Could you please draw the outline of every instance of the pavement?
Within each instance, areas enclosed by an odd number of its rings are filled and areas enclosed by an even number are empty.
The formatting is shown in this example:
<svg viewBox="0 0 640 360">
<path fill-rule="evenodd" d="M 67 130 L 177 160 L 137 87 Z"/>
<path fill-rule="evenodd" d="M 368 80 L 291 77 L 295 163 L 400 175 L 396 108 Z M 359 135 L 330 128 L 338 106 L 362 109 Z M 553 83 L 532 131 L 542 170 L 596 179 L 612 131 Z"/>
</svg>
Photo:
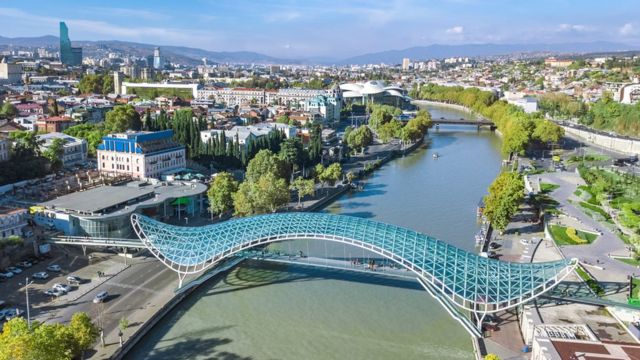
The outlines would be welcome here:
<svg viewBox="0 0 640 360">
<path fill-rule="evenodd" d="M 577 258 L 584 263 L 598 266 L 589 269 L 593 276 L 602 281 L 625 282 L 627 276 L 638 269 L 614 259 L 608 255 L 629 256 L 628 248 L 617 235 L 607 227 L 590 217 L 569 200 L 578 201 L 574 194 L 578 186 L 586 184 L 576 172 L 555 172 L 537 175 L 544 182 L 561 185 L 549 194 L 559 202 L 558 209 L 567 216 L 572 218 L 586 229 L 591 229 L 601 233 L 593 243 L 586 245 L 570 245 L 560 246 L 562 253 L 569 258 Z"/>
</svg>

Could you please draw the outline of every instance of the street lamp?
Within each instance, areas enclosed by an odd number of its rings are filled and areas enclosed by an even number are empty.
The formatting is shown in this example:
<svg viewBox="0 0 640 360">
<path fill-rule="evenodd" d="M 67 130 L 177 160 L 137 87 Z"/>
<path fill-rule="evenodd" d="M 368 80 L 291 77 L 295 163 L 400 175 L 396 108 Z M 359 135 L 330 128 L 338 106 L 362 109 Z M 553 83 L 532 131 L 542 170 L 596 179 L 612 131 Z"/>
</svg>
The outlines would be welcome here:
<svg viewBox="0 0 640 360">
<path fill-rule="evenodd" d="M 31 323 L 30 320 L 30 313 L 29 296 L 28 289 L 29 285 L 33 283 L 33 281 L 29 281 L 28 275 L 25 279 L 25 286 L 26 306 L 27 317 L 28 325 L 29 330 L 30 328 Z M 21 285 L 20 282 L 19 285 Z"/>
</svg>

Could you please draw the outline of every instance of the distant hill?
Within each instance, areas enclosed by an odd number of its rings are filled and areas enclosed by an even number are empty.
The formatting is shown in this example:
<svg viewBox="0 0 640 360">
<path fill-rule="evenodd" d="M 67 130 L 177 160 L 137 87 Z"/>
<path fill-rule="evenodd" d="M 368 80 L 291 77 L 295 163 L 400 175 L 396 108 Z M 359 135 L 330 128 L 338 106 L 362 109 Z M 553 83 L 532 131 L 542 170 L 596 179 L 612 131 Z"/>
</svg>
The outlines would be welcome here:
<svg viewBox="0 0 640 360">
<path fill-rule="evenodd" d="M 123 41 L 111 40 L 105 41 L 72 41 L 73 45 L 83 47 L 83 53 L 87 56 L 92 56 L 99 52 L 110 51 L 118 51 L 142 57 L 147 56 L 152 54 L 155 47 L 160 47 L 163 54 L 168 60 L 194 64 L 201 63 L 201 58 L 207 58 L 209 62 L 228 63 L 264 63 L 297 64 L 303 61 L 277 58 L 255 52 L 247 51 L 215 52 L 197 48 L 174 46 L 166 46 Z M 0 46 L 29 47 L 55 47 L 59 46 L 59 38 L 51 35 L 37 37 L 28 37 L 10 38 L 0 36 Z"/>
<path fill-rule="evenodd" d="M 609 42 L 588 42 L 582 43 L 542 44 L 478 44 L 456 45 L 442 45 L 438 44 L 426 46 L 415 47 L 399 50 L 391 50 L 365 54 L 345 59 L 339 62 L 342 64 L 364 64 L 381 63 L 394 64 L 401 63 L 402 59 L 406 57 L 415 60 L 423 60 L 435 58 L 462 57 L 482 57 L 520 53 L 543 52 L 555 53 L 560 54 L 602 52 L 610 52 L 639 49 L 640 47 L 635 47 L 624 44 Z"/>
<path fill-rule="evenodd" d="M 154 48 L 159 46 L 165 57 L 172 61 L 187 64 L 200 64 L 203 57 L 210 62 L 224 63 L 299 64 L 311 64 L 315 63 L 334 64 L 369 64 L 376 63 L 399 64 L 405 56 L 414 60 L 423 60 L 435 58 L 460 57 L 483 57 L 524 53 L 576 54 L 616 52 L 620 51 L 639 50 L 640 47 L 611 42 L 598 42 L 547 44 L 498 44 L 434 45 L 414 47 L 400 50 L 391 50 L 365 54 L 341 60 L 332 60 L 324 58 L 292 59 L 282 59 L 251 51 L 229 51 L 219 52 L 190 47 L 157 45 L 113 40 L 101 41 L 73 41 L 74 45 L 83 47 L 83 51 L 86 56 L 92 56 L 102 53 L 116 51 L 130 54 L 141 57 L 151 55 Z M 0 48 L 9 46 L 26 48 L 35 47 L 59 47 L 59 38 L 51 35 L 46 36 L 9 38 L 0 36 Z"/>
</svg>

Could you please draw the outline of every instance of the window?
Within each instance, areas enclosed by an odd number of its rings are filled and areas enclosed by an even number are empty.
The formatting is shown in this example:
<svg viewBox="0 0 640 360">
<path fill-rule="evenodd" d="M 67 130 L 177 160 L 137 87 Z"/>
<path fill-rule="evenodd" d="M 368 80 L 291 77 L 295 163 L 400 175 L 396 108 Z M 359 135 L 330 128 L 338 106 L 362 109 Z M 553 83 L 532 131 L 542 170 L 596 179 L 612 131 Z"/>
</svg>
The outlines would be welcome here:
<svg viewBox="0 0 640 360">
<path fill-rule="evenodd" d="M 139 166 L 137 166 L 136 169 L 137 172 L 141 171 L 139 170 Z"/>
<path fill-rule="evenodd" d="M 105 168 L 105 164 L 106 163 L 102 162 L 102 166 L 100 167 Z"/>
<path fill-rule="evenodd" d="M 110 168 L 114 169 L 114 164 L 110 164 L 113 166 Z"/>
</svg>

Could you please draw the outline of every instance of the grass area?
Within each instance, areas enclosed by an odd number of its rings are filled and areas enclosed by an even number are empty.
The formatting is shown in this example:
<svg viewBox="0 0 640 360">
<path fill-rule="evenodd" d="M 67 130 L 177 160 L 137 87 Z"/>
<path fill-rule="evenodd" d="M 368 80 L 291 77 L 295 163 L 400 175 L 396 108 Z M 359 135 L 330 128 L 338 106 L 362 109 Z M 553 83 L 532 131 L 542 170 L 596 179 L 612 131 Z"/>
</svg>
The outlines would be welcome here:
<svg viewBox="0 0 640 360">
<path fill-rule="evenodd" d="M 611 216 L 603 209 L 599 206 L 594 205 L 587 202 L 580 202 L 579 205 L 584 208 L 599 214 L 600 215 L 607 221 L 611 221 Z"/>
<path fill-rule="evenodd" d="M 596 194 L 593 189 L 589 186 L 582 185 L 578 187 L 578 189 L 590 195 L 590 198 L 586 201 L 593 205 L 599 206 L 600 204 L 596 197 Z"/>
<path fill-rule="evenodd" d="M 580 197 L 582 195 L 582 191 L 578 189 L 576 189 L 573 193 L 575 196 Z"/>
<path fill-rule="evenodd" d="M 619 261 L 632 266 L 636 266 L 640 265 L 640 260 L 637 260 L 633 258 L 627 258 L 615 257 L 613 258 Z"/>
<path fill-rule="evenodd" d="M 137 95 L 142 98 L 147 99 L 154 99 L 159 96 L 172 97 L 179 97 L 183 99 L 193 99 L 193 93 L 191 89 L 169 88 L 145 88 L 132 86 L 127 88 L 128 93 Z"/>
<path fill-rule="evenodd" d="M 540 183 L 540 189 L 542 193 L 549 193 L 560 187 L 560 185 L 548 183 Z"/>
<path fill-rule="evenodd" d="M 576 272 L 583 281 L 599 296 L 604 295 L 604 291 L 603 289 L 596 280 L 589 275 L 581 266 L 576 267 Z"/>
<path fill-rule="evenodd" d="M 594 154 L 586 154 L 588 155 L 580 156 L 573 156 L 568 159 L 568 163 L 593 162 L 596 162 L 605 161 L 609 159 L 609 157 L 604 155 Z"/>
<path fill-rule="evenodd" d="M 640 278 L 635 278 L 635 276 L 632 280 L 631 286 L 632 286 L 631 298 L 635 299 L 639 299 L 640 297 Z"/>
<path fill-rule="evenodd" d="M 574 229 L 576 233 L 571 233 L 571 229 L 564 226 L 558 225 L 550 225 L 550 231 L 552 236 L 557 245 L 582 245 L 591 243 L 597 239 L 597 235 L 577 230 Z"/>
</svg>

